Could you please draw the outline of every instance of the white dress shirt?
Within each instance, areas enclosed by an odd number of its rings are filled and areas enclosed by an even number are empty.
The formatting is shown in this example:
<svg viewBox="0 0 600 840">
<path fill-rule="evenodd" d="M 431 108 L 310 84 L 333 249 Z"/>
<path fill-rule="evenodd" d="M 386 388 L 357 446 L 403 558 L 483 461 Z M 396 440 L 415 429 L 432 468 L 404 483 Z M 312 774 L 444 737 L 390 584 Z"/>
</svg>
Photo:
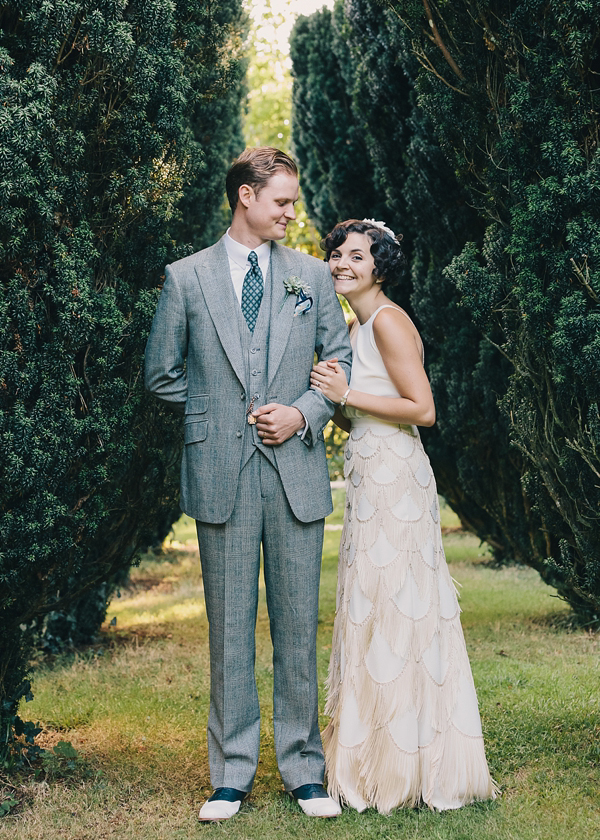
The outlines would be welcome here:
<svg viewBox="0 0 600 840">
<path fill-rule="evenodd" d="M 252 250 L 256 253 L 258 260 L 258 264 L 262 274 L 263 284 L 269 270 L 271 251 L 271 241 L 267 242 L 255 248 L 251 249 L 235 240 L 229 234 L 228 230 L 225 235 L 225 245 L 228 257 L 231 276 L 235 294 L 241 306 L 243 281 L 251 266 L 248 260 L 248 255 Z"/>
<path fill-rule="evenodd" d="M 263 285 L 270 265 L 271 249 L 271 242 L 269 241 L 255 248 L 251 249 L 232 238 L 227 230 L 224 240 L 229 262 L 230 273 L 236 297 L 241 306 L 243 283 L 246 275 L 251 267 L 248 256 L 252 250 L 256 253 L 263 280 Z M 308 422 L 305 417 L 305 427 L 297 432 L 303 441 L 308 430 Z"/>
</svg>

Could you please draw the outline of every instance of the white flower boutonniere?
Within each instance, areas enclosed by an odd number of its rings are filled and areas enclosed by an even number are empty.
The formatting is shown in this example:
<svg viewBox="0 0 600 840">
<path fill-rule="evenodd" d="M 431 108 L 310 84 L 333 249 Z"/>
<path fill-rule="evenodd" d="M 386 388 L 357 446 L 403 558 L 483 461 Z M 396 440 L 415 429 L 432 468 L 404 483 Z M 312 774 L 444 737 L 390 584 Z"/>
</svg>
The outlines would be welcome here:
<svg viewBox="0 0 600 840">
<path fill-rule="evenodd" d="M 297 301 L 295 309 L 294 316 L 308 312 L 312 306 L 313 302 L 312 297 L 310 297 L 311 288 L 308 284 L 302 281 L 299 277 L 292 275 L 283 281 L 286 292 L 286 296 L 284 303 L 288 295 L 292 294 L 297 296 Z"/>
</svg>

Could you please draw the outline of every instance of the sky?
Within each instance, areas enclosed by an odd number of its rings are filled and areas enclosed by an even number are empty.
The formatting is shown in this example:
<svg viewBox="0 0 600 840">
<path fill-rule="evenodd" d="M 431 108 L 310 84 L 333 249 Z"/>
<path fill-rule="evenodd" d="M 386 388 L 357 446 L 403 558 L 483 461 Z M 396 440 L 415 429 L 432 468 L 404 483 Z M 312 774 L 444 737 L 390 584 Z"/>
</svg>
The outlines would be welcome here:
<svg viewBox="0 0 600 840">
<path fill-rule="evenodd" d="M 282 13 L 286 18 L 285 24 L 278 28 L 277 37 L 279 49 L 286 55 L 289 51 L 287 42 L 293 25 L 297 16 L 302 14 L 307 16 L 324 7 L 332 9 L 334 4 L 334 0 L 271 0 L 271 8 L 274 13 Z M 267 4 L 262 0 L 247 0 L 247 7 L 254 20 L 260 20 Z"/>
</svg>

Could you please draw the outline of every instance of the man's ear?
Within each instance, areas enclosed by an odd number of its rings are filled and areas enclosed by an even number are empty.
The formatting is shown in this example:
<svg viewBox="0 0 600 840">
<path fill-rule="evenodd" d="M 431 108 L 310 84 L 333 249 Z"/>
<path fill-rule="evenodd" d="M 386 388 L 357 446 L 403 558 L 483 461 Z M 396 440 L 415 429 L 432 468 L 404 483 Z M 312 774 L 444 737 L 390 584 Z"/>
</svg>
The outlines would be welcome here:
<svg viewBox="0 0 600 840">
<path fill-rule="evenodd" d="M 238 192 L 238 199 L 244 207 L 248 208 L 252 198 L 255 194 L 254 190 L 250 185 L 244 184 L 239 187 Z"/>
</svg>

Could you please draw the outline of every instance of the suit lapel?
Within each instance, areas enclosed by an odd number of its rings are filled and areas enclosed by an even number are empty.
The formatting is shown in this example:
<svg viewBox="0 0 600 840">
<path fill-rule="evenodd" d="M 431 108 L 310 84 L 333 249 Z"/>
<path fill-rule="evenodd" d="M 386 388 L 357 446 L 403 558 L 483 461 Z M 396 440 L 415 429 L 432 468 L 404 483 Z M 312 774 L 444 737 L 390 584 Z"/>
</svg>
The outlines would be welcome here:
<svg viewBox="0 0 600 840">
<path fill-rule="evenodd" d="M 284 286 L 284 281 L 293 274 L 300 276 L 301 270 L 299 263 L 293 257 L 294 252 L 273 242 L 271 253 L 271 312 L 268 361 L 268 387 L 272 383 L 282 358 L 290 336 L 297 297 L 293 294 L 288 294 Z"/>
<path fill-rule="evenodd" d="M 194 267 L 208 309 L 223 348 L 240 382 L 245 386 L 245 371 L 240 337 L 235 314 L 235 306 L 239 306 L 233 288 L 229 267 L 229 261 L 223 239 L 206 251 L 202 260 Z"/>
</svg>

